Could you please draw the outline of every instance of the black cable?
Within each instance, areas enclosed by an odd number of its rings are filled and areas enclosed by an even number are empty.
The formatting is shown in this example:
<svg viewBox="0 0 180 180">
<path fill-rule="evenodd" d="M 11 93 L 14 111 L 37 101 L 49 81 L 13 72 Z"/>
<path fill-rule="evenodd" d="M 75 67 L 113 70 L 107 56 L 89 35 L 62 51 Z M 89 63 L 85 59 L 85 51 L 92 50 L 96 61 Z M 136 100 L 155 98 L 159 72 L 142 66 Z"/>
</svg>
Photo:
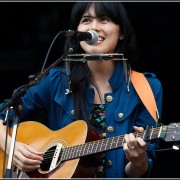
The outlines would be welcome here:
<svg viewBox="0 0 180 180">
<path fill-rule="evenodd" d="M 42 67 L 41 72 L 43 72 L 48 58 L 49 56 L 49 54 L 55 41 L 57 38 L 61 33 L 61 30 L 54 38 L 50 45 L 50 46 L 47 53 Z"/>
</svg>

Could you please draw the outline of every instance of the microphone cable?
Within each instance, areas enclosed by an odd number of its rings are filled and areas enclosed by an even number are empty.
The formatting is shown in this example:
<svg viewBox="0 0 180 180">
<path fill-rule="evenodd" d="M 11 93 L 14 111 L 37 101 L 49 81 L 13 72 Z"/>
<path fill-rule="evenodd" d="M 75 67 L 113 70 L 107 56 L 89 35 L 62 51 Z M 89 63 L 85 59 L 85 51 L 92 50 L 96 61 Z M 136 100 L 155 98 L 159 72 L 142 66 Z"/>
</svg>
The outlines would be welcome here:
<svg viewBox="0 0 180 180">
<path fill-rule="evenodd" d="M 57 34 L 53 39 L 49 47 L 47 54 L 46 54 L 44 62 L 42 68 L 40 72 L 42 73 L 44 71 L 47 61 L 48 58 L 51 50 L 54 43 L 57 38 L 62 32 L 61 31 L 57 33 Z"/>
</svg>

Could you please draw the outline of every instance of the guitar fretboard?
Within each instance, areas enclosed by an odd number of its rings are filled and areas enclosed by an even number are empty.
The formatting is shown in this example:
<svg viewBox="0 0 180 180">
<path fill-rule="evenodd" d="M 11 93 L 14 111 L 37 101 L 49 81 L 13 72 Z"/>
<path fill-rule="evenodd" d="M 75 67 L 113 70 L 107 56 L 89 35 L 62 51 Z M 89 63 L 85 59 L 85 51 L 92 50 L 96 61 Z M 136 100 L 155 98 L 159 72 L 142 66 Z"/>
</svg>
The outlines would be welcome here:
<svg viewBox="0 0 180 180">
<path fill-rule="evenodd" d="M 68 147 L 63 149 L 61 156 L 61 161 L 72 159 L 88 155 L 97 153 L 114 149 L 123 147 L 124 141 L 124 136 L 117 136 L 109 138 L 94 141 L 86 143 L 79 145 Z M 160 127 L 156 128 L 152 128 L 147 130 L 146 137 L 146 141 L 150 140 L 157 139 L 160 131 Z M 133 133 L 135 137 L 139 137 L 144 138 L 145 133 L 140 133 L 134 132 L 136 133 Z"/>
</svg>

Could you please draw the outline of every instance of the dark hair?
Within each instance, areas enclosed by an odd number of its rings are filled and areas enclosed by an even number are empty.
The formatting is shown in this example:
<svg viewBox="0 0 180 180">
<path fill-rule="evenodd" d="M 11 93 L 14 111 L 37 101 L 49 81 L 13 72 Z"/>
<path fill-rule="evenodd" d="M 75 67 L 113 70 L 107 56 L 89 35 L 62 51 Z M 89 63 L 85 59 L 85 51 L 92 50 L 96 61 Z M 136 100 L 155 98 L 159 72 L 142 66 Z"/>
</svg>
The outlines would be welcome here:
<svg viewBox="0 0 180 180">
<path fill-rule="evenodd" d="M 120 25 L 121 32 L 124 37 L 124 39 L 118 42 L 117 46 L 115 50 L 115 53 L 123 53 L 125 57 L 126 58 L 127 58 L 129 63 L 132 64 L 136 59 L 136 40 L 134 30 L 128 18 L 128 16 L 124 7 L 122 3 L 120 2 L 76 2 L 73 7 L 72 9 L 70 21 L 70 29 L 75 30 L 77 30 L 77 28 L 81 19 L 82 15 L 88 10 L 92 3 L 94 3 L 95 11 L 96 15 L 99 17 L 103 15 L 107 16 L 110 19 L 116 24 Z M 71 84 L 74 102 L 74 106 L 76 118 L 79 119 L 83 117 L 84 118 L 88 118 L 86 115 L 85 105 L 85 101 L 86 97 L 85 90 L 88 84 L 87 73 L 87 67 L 86 63 L 81 62 L 71 63 Z M 65 49 L 63 49 L 67 52 L 68 47 L 73 47 L 74 51 L 74 53 L 84 53 L 79 43 L 73 43 L 72 39 L 68 38 L 67 39 L 65 45 Z"/>
<path fill-rule="evenodd" d="M 127 12 L 126 12 L 125 8 L 121 2 L 76 2 L 73 7 L 71 12 L 70 25 L 70 29 L 75 30 L 76 30 L 79 23 L 84 12 L 88 10 L 92 3 L 96 4 L 95 5 L 95 11 L 97 16 L 100 16 L 105 15 L 109 18 L 115 23 L 120 25 L 121 31 L 124 37 L 124 40 L 119 42 L 116 48 L 115 52 L 124 54 L 125 58 L 127 58 L 129 63 L 133 63 L 136 59 L 136 39 L 133 27 L 132 27 L 131 23 L 128 18 Z M 78 53 L 83 53 L 83 51 L 78 43 L 74 44 L 68 39 L 65 47 L 67 51 L 68 46 L 73 46 L 77 54 Z"/>
</svg>

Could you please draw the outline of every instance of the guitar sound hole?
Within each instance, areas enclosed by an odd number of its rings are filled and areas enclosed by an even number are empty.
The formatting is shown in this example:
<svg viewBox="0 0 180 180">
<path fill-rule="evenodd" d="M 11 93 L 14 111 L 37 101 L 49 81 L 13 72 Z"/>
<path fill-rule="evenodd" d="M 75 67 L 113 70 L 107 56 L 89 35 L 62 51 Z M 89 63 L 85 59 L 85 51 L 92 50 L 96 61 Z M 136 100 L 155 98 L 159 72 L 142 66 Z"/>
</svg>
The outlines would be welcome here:
<svg viewBox="0 0 180 180">
<path fill-rule="evenodd" d="M 56 148 L 56 144 L 55 146 L 53 146 L 45 152 L 44 156 L 43 157 L 44 159 L 40 166 L 41 171 L 46 171 L 46 172 L 50 170 L 50 168 L 53 158 Z M 54 168 L 53 169 L 59 164 L 61 156 L 61 152 L 60 155 L 59 155 L 56 163 Z"/>
</svg>

